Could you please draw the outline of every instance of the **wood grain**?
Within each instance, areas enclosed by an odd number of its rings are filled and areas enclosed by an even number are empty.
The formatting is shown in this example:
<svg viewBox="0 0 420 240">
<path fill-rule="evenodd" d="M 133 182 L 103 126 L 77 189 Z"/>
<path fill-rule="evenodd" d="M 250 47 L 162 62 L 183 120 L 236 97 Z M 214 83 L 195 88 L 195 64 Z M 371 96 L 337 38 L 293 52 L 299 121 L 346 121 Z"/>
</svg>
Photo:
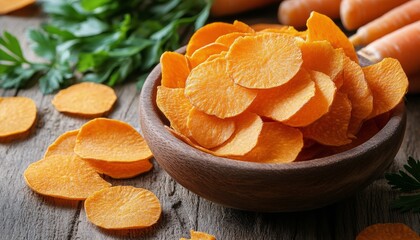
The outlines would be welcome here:
<svg viewBox="0 0 420 240">
<path fill-rule="evenodd" d="M 358 232 L 368 225 L 381 222 L 403 222 L 420 233 L 420 215 L 413 213 L 401 213 L 389 209 L 389 203 L 397 196 L 397 192 L 390 189 L 383 177 L 379 178 L 365 189 L 354 196 L 335 204 L 316 210 L 304 212 L 271 214 L 240 211 L 222 207 L 201 198 L 174 182 L 155 162 L 153 171 L 129 180 L 109 180 L 115 185 L 131 185 L 150 189 L 159 197 L 163 210 L 163 214 L 157 225 L 151 229 L 116 232 L 101 230 L 88 222 L 83 209 L 83 203 L 64 201 L 43 197 L 34 193 L 25 185 L 22 175 L 27 166 L 41 157 L 49 144 L 63 132 L 80 127 L 86 120 L 69 117 L 58 113 L 51 104 L 52 95 L 42 96 L 37 86 L 24 90 L 0 90 L 0 96 L 26 96 L 34 99 L 37 105 L 39 120 L 34 133 L 26 140 L 0 145 L 0 239 L 174 239 L 178 239 L 182 236 L 189 236 L 189 230 L 194 229 L 211 233 L 219 239 L 233 240 L 262 239 L 267 240 L 306 239 L 332 239 L 349 240 L 354 238 Z M 420 127 L 418 123 L 420 119 L 420 96 L 413 95 L 406 98 L 408 114 L 407 128 L 402 147 L 389 171 L 396 171 L 405 163 L 407 156 L 420 157 Z M 138 95 L 133 82 L 117 88 L 118 102 L 110 117 L 126 121 L 139 129 Z M 18 35 L 20 39 L 24 39 L 24 30 L 40 23 L 39 15 L 30 16 L 18 14 L 0 17 L 0 32 L 7 30 Z M 245 16 L 240 16 L 240 20 L 251 23 L 256 23 L 256 19 L 268 22 L 274 22 L 265 12 L 260 12 L 258 16 L 253 15 L 251 20 Z M 33 56 L 25 43 L 25 54 Z"/>
</svg>

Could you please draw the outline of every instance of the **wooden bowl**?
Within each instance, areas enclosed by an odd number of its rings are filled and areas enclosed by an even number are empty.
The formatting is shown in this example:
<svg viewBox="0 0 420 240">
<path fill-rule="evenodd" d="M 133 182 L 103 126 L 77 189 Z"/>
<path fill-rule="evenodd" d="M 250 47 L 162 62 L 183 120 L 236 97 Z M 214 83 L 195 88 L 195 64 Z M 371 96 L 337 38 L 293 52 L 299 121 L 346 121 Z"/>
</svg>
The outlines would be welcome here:
<svg viewBox="0 0 420 240">
<path fill-rule="evenodd" d="M 365 187 L 381 175 L 391 163 L 398 151 L 404 136 L 406 119 L 404 103 L 400 103 L 393 111 L 390 119 L 380 131 L 368 141 L 348 151 L 326 157 L 306 161 L 283 164 L 266 164 L 237 161 L 212 155 L 196 149 L 175 137 L 164 127 L 168 122 L 156 106 L 156 90 L 161 81 L 160 64 L 149 75 L 143 87 L 140 97 L 140 121 L 143 135 L 152 151 L 157 162 L 172 178 L 186 188 L 204 198 L 227 207 L 251 211 L 274 212 L 298 211 L 319 208 L 350 196 Z"/>
</svg>

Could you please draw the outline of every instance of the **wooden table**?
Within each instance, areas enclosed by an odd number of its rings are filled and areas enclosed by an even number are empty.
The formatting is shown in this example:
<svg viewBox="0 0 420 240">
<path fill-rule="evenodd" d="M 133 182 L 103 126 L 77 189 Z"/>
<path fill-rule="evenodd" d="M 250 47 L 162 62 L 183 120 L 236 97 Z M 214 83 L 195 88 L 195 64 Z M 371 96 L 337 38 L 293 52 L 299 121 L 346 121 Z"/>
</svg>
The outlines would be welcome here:
<svg viewBox="0 0 420 240">
<path fill-rule="evenodd" d="M 306 212 L 288 213 L 260 213 L 240 211 L 222 207 L 199 197 L 178 184 L 154 161 L 154 169 L 149 173 L 127 180 L 117 180 L 106 178 L 114 185 L 129 185 L 151 189 L 161 201 L 163 212 L 162 217 L 154 227 L 143 230 L 117 231 L 104 231 L 87 221 L 82 202 L 65 201 L 41 196 L 32 191 L 26 186 L 22 174 L 29 164 L 42 158 L 47 147 L 61 134 L 66 131 L 79 128 L 87 120 L 69 117 L 57 112 L 51 104 L 52 95 L 42 95 L 37 86 L 22 90 L 0 90 L 0 96 L 23 96 L 31 98 L 35 101 L 38 109 L 38 120 L 35 132 L 27 139 L 7 144 L 0 144 L 0 239 L 168 239 L 177 239 L 189 236 L 189 230 L 194 229 L 214 234 L 219 240 L 250 239 L 276 240 L 283 239 L 326 239 L 354 239 L 358 232 L 370 224 L 388 222 L 403 222 L 420 233 L 420 214 L 411 212 L 401 213 L 389 208 L 390 202 L 397 197 L 398 193 L 390 189 L 383 176 L 353 197 L 324 208 Z M 420 119 L 420 95 L 413 95 L 406 98 L 408 119 L 406 135 L 402 146 L 389 171 L 396 171 L 405 163 L 408 156 L 420 157 L 420 127 L 418 123 Z M 119 98 L 116 107 L 109 117 L 126 121 L 138 129 L 139 125 L 138 108 L 138 94 L 134 82 L 115 88 Z M 25 55 L 34 58 L 25 39 L 24 32 L 31 27 L 36 26 L 41 22 L 39 14 L 28 9 L 22 13 L 0 17 L 0 32 L 7 30 L 18 36 L 24 43 Z M 260 18 L 240 16 L 241 20 L 250 23 L 257 22 Z M 274 11 L 269 13 L 271 21 L 275 20 Z"/>
</svg>

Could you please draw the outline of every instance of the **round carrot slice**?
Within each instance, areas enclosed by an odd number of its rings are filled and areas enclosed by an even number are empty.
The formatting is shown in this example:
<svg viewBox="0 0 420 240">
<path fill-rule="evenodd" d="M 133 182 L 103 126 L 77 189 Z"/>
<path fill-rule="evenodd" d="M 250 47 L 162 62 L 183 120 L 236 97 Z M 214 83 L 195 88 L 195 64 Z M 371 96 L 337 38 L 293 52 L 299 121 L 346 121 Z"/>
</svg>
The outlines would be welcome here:
<svg viewBox="0 0 420 240">
<path fill-rule="evenodd" d="M 185 94 L 196 108 L 210 115 L 214 115 L 220 118 L 226 118 L 235 116 L 240 114 L 246 110 L 249 107 L 256 96 L 256 91 L 242 87 L 234 83 L 226 69 L 227 63 L 225 59 L 220 58 L 209 62 L 204 62 L 192 70 L 186 82 Z"/>
<path fill-rule="evenodd" d="M 160 60 L 162 76 L 161 82 L 162 86 L 170 88 L 185 88 L 185 82 L 190 72 L 189 65 L 188 67 L 188 62 L 185 56 L 176 52 L 164 52 L 161 56 Z"/>
<path fill-rule="evenodd" d="M 363 68 L 364 75 L 367 82 L 371 91 L 373 98 L 373 109 L 371 113 L 367 118 L 372 118 L 381 114 L 389 111 L 395 107 L 403 98 L 407 91 L 408 85 L 408 81 L 407 77 L 402 68 L 400 63 L 395 59 L 389 58 L 385 58 L 380 62 L 370 66 Z"/>
<path fill-rule="evenodd" d="M 246 36 L 236 40 L 229 50 L 226 57 L 227 61 L 227 68 L 235 83 L 247 88 L 261 89 L 277 87 L 286 83 L 296 75 L 302 64 L 302 55 L 294 37 L 283 34 L 270 33 L 252 36 Z"/>
<path fill-rule="evenodd" d="M 212 154 L 214 153 L 212 151 L 205 148 L 197 144 L 196 142 L 182 134 L 167 126 L 164 127 L 174 136 L 180 140 L 193 147 L 201 151 Z"/>
<path fill-rule="evenodd" d="M 286 163 L 294 161 L 296 159 L 304 144 L 303 138 L 302 134 L 299 129 L 287 126 L 277 122 L 266 122 L 264 124 L 256 146 L 252 150 L 252 151 L 246 154 L 242 157 L 233 157 L 240 160 L 256 162 L 261 163 Z"/>
<path fill-rule="evenodd" d="M 229 33 L 221 36 L 216 39 L 215 42 L 216 43 L 222 44 L 229 48 L 233 43 L 235 40 L 241 37 L 253 35 L 251 33 L 235 32 L 232 33 Z"/>
<path fill-rule="evenodd" d="M 219 156 L 242 156 L 246 154 L 252 150 L 257 144 L 259 136 L 261 132 L 263 126 L 263 122 L 257 114 L 248 112 L 244 112 L 244 113 L 236 117 L 235 118 L 236 129 L 232 137 L 219 147 L 212 149 L 212 154 Z"/>
<path fill-rule="evenodd" d="M 113 89 L 105 85 L 91 82 L 85 82 L 76 84 L 69 87 L 58 92 L 53 98 L 52 103 L 57 111 L 69 114 L 75 116 L 90 118 L 105 116 L 110 112 L 113 106 L 116 101 L 117 97 Z"/>
<path fill-rule="evenodd" d="M 199 29 L 194 33 L 190 39 L 186 49 L 186 56 L 190 56 L 198 49 L 204 46 L 213 42 L 220 36 L 233 32 L 244 32 L 248 31 L 242 28 L 244 27 L 239 27 L 232 24 L 220 22 L 215 22 L 208 24 Z"/>
<path fill-rule="evenodd" d="M 197 143 L 206 148 L 211 148 L 216 147 L 227 141 L 232 135 L 235 130 L 235 122 L 232 118 L 221 119 L 198 110 L 194 108 L 190 111 L 187 122 L 187 126 L 190 132 L 191 136 Z"/>
<path fill-rule="evenodd" d="M 221 53 L 223 51 L 227 51 L 228 47 L 222 44 L 218 43 L 211 43 L 201 48 L 196 50 L 189 59 L 189 61 L 191 69 L 196 67 L 198 65 L 207 60 L 212 55 Z M 186 79 L 188 75 L 187 75 L 185 79 Z"/>
<path fill-rule="evenodd" d="M 325 15 L 316 12 L 312 12 L 306 23 L 307 27 L 307 41 L 311 42 L 314 41 L 326 40 L 331 43 L 334 48 L 340 48 L 344 49 L 345 54 L 351 59 L 357 63 L 358 63 L 358 60 L 355 49 L 350 41 L 347 37 L 341 30 L 330 18 Z"/>
<path fill-rule="evenodd" d="M 255 32 L 254 29 L 245 23 L 241 21 L 237 20 L 234 20 L 233 24 L 240 32 L 253 33 Z"/>
<path fill-rule="evenodd" d="M 250 25 L 251 28 L 258 32 L 263 30 L 270 29 L 277 29 L 281 30 L 289 28 L 287 27 L 289 26 L 279 24 L 269 23 L 260 23 L 256 24 Z"/>
<path fill-rule="evenodd" d="M 342 52 L 333 48 L 331 44 L 327 41 L 315 41 L 313 42 L 305 42 L 301 43 L 300 47 L 302 52 L 303 63 L 303 67 L 307 69 L 321 72 L 328 75 L 334 82 L 336 79 L 343 71 L 344 60 L 344 56 Z"/>
<path fill-rule="evenodd" d="M 351 117 L 348 130 L 351 135 L 356 135 L 360 128 L 364 120 L 371 114 L 373 107 L 373 99 L 372 94 L 366 81 L 364 75 L 362 68 L 356 63 L 346 56 L 344 62 L 343 77 L 344 81 L 340 91 L 347 94 L 352 106 Z"/>
<path fill-rule="evenodd" d="M 360 232 L 356 238 L 356 240 L 390 240 L 403 239 L 418 240 L 420 239 L 419 235 L 406 225 L 401 223 L 386 223 L 382 224 L 374 224 L 365 228 L 364 230 Z"/>
<path fill-rule="evenodd" d="M 111 119 L 97 118 L 86 123 L 81 127 L 77 136 L 74 152 L 80 157 L 84 159 L 91 159 L 112 162 L 134 162 L 151 158 L 152 154 L 147 144 L 140 134 L 130 125 L 121 121 Z"/>
<path fill-rule="evenodd" d="M 28 136 L 35 125 L 36 120 L 37 116 L 37 111 L 36 106 L 33 100 L 29 98 L 23 97 L 0 97 L 0 142 L 7 142 L 15 140 L 24 138 Z"/>
<path fill-rule="evenodd" d="M 261 116 L 265 116 L 280 122 L 284 121 L 290 118 L 300 110 L 310 99 L 314 97 L 316 88 L 315 89 L 315 84 L 306 70 L 301 69 L 293 78 L 292 80 L 281 86 L 276 88 L 260 90 L 256 98 L 249 109 Z"/>
<path fill-rule="evenodd" d="M 329 76 L 323 73 L 314 71 L 310 71 L 311 77 L 315 83 L 315 94 L 313 98 L 312 98 L 290 118 L 282 122 L 285 124 L 294 127 L 301 127 L 309 125 L 315 121 L 328 112 L 332 103 L 334 99 L 335 95 L 337 89 L 334 83 Z"/>
<path fill-rule="evenodd" d="M 120 179 L 131 178 L 149 171 L 153 168 L 153 164 L 148 160 L 142 160 L 134 162 L 124 163 L 107 162 L 103 161 L 98 161 L 90 159 L 85 159 L 86 162 L 99 173 L 104 174 L 111 177 L 115 179 Z"/>
<path fill-rule="evenodd" d="M 64 199 L 83 200 L 95 192 L 111 186 L 111 184 L 102 179 L 97 172 L 81 159 L 76 156 L 64 155 L 52 155 L 39 161 L 30 164 L 24 173 L 24 178 L 28 186 L 34 191 L 40 194 Z"/>
<path fill-rule="evenodd" d="M 184 94 L 184 89 L 182 88 L 173 89 L 162 86 L 158 86 L 157 91 L 157 95 L 156 100 L 158 108 L 159 108 L 169 121 L 172 128 L 186 136 L 190 135 L 189 131 L 187 127 L 187 121 L 189 112 L 193 107 L 190 102 L 188 98 Z"/>
<path fill-rule="evenodd" d="M 133 186 L 115 186 L 94 193 L 87 198 L 84 205 L 88 220 L 99 227 L 107 229 L 133 229 L 149 227 L 155 224 L 159 220 L 161 213 L 161 206 L 158 198 L 150 191 L 145 189 L 132 187 Z"/>
<path fill-rule="evenodd" d="M 46 153 L 44 154 L 44 158 L 46 158 L 55 155 L 60 155 L 75 156 L 74 149 L 76 141 L 77 135 L 79 132 L 79 130 L 72 130 L 74 131 L 69 131 L 64 133 L 57 138 L 47 149 Z"/>
<path fill-rule="evenodd" d="M 190 229 L 190 234 L 191 238 L 189 239 L 184 238 L 180 238 L 180 240 L 216 240 L 215 236 L 212 235 L 207 233 L 191 230 Z"/>
<path fill-rule="evenodd" d="M 345 145 L 351 143 L 351 139 L 349 139 L 348 134 L 348 127 L 351 115 L 351 105 L 350 101 L 346 95 L 342 93 L 337 92 L 333 102 L 330 108 L 329 112 L 324 115 L 312 124 L 301 129 L 305 138 L 309 138 L 314 140 L 322 144 L 332 146 L 338 146 Z"/>
</svg>

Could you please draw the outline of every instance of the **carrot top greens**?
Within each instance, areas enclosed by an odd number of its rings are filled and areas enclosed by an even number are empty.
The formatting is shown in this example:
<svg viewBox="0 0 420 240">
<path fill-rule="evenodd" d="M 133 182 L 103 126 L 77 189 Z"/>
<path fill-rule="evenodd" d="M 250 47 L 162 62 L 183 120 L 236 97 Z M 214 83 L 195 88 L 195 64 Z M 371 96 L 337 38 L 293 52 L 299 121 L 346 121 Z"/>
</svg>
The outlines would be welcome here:
<svg viewBox="0 0 420 240">
<path fill-rule="evenodd" d="M 134 0 L 119 1 L 107 0 L 47 0 L 42 2 L 42 8 L 49 18 L 39 29 L 31 29 L 28 33 L 32 48 L 38 57 L 44 59 L 40 63 L 27 60 L 16 37 L 7 32 L 0 34 L 0 88 L 20 88 L 28 86 L 34 80 L 38 80 L 40 88 L 43 93 L 50 93 L 67 86 L 77 81 L 88 81 L 108 84 L 112 86 L 130 79 L 137 78 L 140 87 L 149 69 L 158 62 L 161 54 L 166 50 L 174 50 L 180 46 L 183 33 L 187 33 L 191 27 L 197 29 L 203 25 L 207 19 L 212 0 L 160 0 L 156 1 Z"/>
</svg>

